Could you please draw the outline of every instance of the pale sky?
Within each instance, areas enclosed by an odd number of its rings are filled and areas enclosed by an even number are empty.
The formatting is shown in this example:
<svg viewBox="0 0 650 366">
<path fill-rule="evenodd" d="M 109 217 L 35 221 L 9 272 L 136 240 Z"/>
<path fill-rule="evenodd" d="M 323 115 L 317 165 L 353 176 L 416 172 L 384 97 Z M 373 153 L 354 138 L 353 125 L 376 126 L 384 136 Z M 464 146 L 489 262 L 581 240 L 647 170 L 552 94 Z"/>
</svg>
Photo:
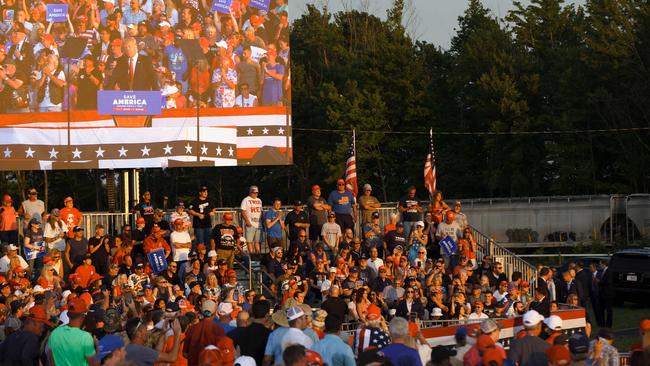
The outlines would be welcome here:
<svg viewBox="0 0 650 366">
<path fill-rule="evenodd" d="M 414 9 L 410 14 L 415 14 L 415 27 L 408 27 L 409 35 L 447 49 L 454 34 L 454 30 L 457 26 L 457 19 L 467 7 L 468 0 L 406 0 Z M 295 19 L 305 12 L 307 3 L 315 4 L 319 8 L 326 4 L 332 13 L 346 9 L 365 10 L 384 19 L 386 14 L 386 9 L 392 4 L 392 0 L 289 0 L 290 18 Z M 483 0 L 483 4 L 493 12 L 498 18 L 503 18 L 512 7 L 512 0 Z M 567 0 L 567 3 L 585 4 L 585 0 Z M 522 4 L 528 4 L 529 0 L 521 0 Z"/>
</svg>

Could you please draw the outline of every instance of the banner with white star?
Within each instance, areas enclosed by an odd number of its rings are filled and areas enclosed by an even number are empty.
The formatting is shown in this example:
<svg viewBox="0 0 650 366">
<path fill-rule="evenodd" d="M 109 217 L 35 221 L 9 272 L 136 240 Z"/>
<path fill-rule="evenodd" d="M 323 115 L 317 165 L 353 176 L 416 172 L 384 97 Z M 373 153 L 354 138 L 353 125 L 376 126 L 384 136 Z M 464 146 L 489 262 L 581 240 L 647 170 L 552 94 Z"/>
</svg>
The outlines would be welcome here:
<svg viewBox="0 0 650 366">
<path fill-rule="evenodd" d="M 256 107 L 246 108 L 200 109 L 197 123 L 196 109 L 164 110 L 161 116 L 146 118 L 98 115 L 94 112 L 74 111 L 69 124 L 67 120 L 67 113 L 35 113 L 16 115 L 4 115 L 0 125 L 0 170 L 98 169 L 141 168 L 197 166 L 276 165 L 292 164 L 291 126 L 290 111 L 284 107 Z"/>
</svg>

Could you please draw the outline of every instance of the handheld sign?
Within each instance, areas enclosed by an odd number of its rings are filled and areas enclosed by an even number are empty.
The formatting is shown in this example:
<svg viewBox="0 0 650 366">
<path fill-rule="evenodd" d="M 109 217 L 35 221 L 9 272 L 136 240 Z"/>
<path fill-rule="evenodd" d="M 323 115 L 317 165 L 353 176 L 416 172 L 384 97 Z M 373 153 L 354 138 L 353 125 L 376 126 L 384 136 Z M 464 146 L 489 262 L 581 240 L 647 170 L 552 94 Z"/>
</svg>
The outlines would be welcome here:
<svg viewBox="0 0 650 366">
<path fill-rule="evenodd" d="M 98 103 L 98 113 L 109 115 L 158 115 L 161 113 L 162 101 L 161 91 L 118 91 L 102 90 L 97 93 Z"/>
<path fill-rule="evenodd" d="M 270 4 L 270 0 L 251 0 L 249 4 L 250 7 L 253 7 L 258 9 L 263 10 L 268 12 Z"/>
<path fill-rule="evenodd" d="M 443 252 L 445 256 L 450 256 L 455 253 L 457 249 L 457 245 L 455 241 L 449 236 L 444 237 L 439 243 L 440 247 Z"/>
<path fill-rule="evenodd" d="M 213 0 L 211 10 L 219 12 L 219 13 L 230 14 L 230 8 L 232 4 L 232 0 Z"/>
<path fill-rule="evenodd" d="M 155 274 L 157 274 L 167 269 L 167 262 L 165 256 L 165 252 L 163 248 L 158 249 L 154 250 L 147 254 L 148 259 L 152 270 Z"/>
<path fill-rule="evenodd" d="M 38 241 L 30 244 L 37 247 L 40 249 L 32 249 L 25 247 L 24 246 L 25 255 L 25 259 L 28 260 L 32 260 L 45 256 L 46 252 L 45 247 L 45 242 L 43 241 Z"/>
<path fill-rule="evenodd" d="M 68 8 L 68 4 L 46 4 L 46 21 L 51 22 L 66 22 L 67 20 Z"/>
</svg>

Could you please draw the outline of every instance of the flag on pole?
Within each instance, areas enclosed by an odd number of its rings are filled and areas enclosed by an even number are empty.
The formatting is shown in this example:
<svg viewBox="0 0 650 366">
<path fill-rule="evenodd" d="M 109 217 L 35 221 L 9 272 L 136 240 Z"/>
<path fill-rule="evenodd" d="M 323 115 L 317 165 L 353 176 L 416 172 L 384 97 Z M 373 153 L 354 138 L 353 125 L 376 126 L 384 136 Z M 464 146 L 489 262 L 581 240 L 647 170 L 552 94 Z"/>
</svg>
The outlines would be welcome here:
<svg viewBox="0 0 650 366">
<path fill-rule="evenodd" d="M 430 129 L 430 143 L 429 152 L 426 158 L 426 161 L 424 165 L 424 184 L 429 193 L 431 198 L 436 189 L 436 180 L 437 178 L 436 173 L 436 169 L 435 156 L 433 144 L 433 136 L 432 129 Z"/>
<path fill-rule="evenodd" d="M 347 190 L 353 193 L 354 197 L 357 197 L 358 191 L 357 183 L 356 162 L 356 151 L 355 130 L 353 130 L 353 138 L 350 147 L 347 161 L 346 162 L 345 181 Z"/>
</svg>

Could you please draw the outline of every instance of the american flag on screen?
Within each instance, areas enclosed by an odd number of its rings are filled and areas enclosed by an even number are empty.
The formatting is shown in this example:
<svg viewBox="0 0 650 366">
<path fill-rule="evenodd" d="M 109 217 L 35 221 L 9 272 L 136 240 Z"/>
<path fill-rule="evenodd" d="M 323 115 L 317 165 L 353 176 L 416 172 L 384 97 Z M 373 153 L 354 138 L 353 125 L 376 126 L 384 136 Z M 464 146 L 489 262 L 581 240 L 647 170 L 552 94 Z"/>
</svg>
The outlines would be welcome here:
<svg viewBox="0 0 650 366">
<path fill-rule="evenodd" d="M 357 197 L 358 191 L 357 183 L 356 160 L 355 135 L 353 133 L 353 139 L 349 151 L 348 158 L 346 162 L 345 181 L 347 190 L 353 193 L 354 197 Z"/>
<path fill-rule="evenodd" d="M 430 143 L 429 152 L 426 158 L 424 166 L 424 183 L 425 187 L 429 192 L 431 198 L 436 189 L 436 178 L 437 180 L 436 171 L 435 155 L 434 151 L 433 142 L 432 128 L 430 131 Z"/>
</svg>

